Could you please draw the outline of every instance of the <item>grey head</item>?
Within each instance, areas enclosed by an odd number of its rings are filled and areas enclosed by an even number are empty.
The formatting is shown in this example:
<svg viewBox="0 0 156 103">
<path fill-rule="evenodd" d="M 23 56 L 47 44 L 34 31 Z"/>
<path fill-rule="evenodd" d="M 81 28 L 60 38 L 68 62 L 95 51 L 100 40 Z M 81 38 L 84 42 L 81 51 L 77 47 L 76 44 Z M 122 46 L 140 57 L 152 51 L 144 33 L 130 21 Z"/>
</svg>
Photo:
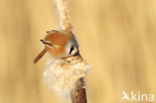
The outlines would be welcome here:
<svg viewBox="0 0 156 103">
<path fill-rule="evenodd" d="M 75 55 L 79 54 L 79 47 L 78 49 L 79 46 L 74 36 L 71 37 L 73 38 L 70 38 L 66 44 L 65 49 L 66 53 L 68 56 Z"/>
</svg>

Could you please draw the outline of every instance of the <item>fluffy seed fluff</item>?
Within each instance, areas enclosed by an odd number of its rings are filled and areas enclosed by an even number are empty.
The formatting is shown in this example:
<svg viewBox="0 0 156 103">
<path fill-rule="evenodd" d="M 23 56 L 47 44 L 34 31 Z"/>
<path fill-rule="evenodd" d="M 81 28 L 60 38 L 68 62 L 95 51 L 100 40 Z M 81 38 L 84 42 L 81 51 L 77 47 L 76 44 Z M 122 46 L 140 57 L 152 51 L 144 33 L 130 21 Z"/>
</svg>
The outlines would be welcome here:
<svg viewBox="0 0 156 103">
<path fill-rule="evenodd" d="M 70 95 L 71 90 L 75 88 L 75 84 L 80 78 L 85 76 L 89 71 L 90 66 L 89 66 L 84 59 L 80 56 L 74 56 L 68 57 L 64 59 L 55 59 L 50 56 L 48 59 L 48 61 L 45 69 L 43 75 L 46 81 L 49 85 L 50 88 L 53 88 L 54 92 L 55 90 L 57 94 L 62 96 L 66 96 Z"/>
</svg>

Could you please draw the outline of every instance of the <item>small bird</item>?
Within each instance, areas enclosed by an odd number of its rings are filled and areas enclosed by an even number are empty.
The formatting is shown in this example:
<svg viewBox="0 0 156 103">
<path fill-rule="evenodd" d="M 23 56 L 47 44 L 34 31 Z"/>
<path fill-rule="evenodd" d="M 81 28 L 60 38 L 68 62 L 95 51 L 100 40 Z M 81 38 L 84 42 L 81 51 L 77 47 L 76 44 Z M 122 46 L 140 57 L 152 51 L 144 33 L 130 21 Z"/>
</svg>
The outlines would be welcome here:
<svg viewBox="0 0 156 103">
<path fill-rule="evenodd" d="M 39 40 L 45 45 L 45 49 L 42 51 L 41 52 L 34 60 L 34 63 L 37 63 L 40 58 L 48 51 L 49 54 L 51 54 L 51 56 L 58 59 L 59 57 L 60 59 L 63 58 L 74 55 L 78 55 L 79 53 L 78 44 L 73 34 L 71 33 L 67 33 L 61 32 L 54 30 L 46 32 L 49 34 L 43 39 L 45 40 Z"/>
<path fill-rule="evenodd" d="M 44 45 L 45 46 L 44 48 L 38 56 L 34 59 L 34 63 L 36 63 L 42 58 L 45 53 L 47 53 L 49 58 L 48 59 L 46 67 L 45 67 L 43 75 L 50 87 L 52 87 L 58 94 L 63 95 L 70 95 L 70 93 L 75 87 L 75 83 L 81 78 L 85 76 L 88 72 L 90 67 L 86 62 L 81 56 L 79 52 L 79 46 L 73 33 L 71 32 L 66 32 L 53 30 L 48 32 L 44 39 L 40 40 Z"/>
</svg>

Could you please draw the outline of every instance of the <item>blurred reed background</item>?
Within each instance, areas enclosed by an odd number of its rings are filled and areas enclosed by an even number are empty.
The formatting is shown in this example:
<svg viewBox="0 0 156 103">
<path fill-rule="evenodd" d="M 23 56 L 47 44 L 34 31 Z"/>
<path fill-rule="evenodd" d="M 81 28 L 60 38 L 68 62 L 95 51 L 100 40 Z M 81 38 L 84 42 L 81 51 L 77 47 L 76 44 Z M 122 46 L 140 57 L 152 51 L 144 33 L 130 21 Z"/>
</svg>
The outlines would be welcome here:
<svg viewBox="0 0 156 103">
<path fill-rule="evenodd" d="M 139 91 L 142 93 L 151 93 L 156 94 L 156 17 L 156 0 L 70 0 L 70 11 L 73 27 L 73 31 L 77 38 L 80 45 L 80 49 L 81 53 L 91 66 L 91 71 L 87 77 L 88 91 L 88 97 L 89 103 L 121 103 L 122 91 L 126 91 L 128 94 L 132 90 L 136 92 Z M 48 89 L 47 85 L 43 82 L 42 73 L 44 67 L 45 59 L 44 57 L 38 64 L 34 65 L 32 61 L 36 55 L 41 51 L 41 43 L 38 41 L 45 36 L 47 30 L 56 29 L 58 28 L 58 18 L 54 3 L 50 0 L 1 0 L 0 3 L 0 103 L 59 103 L 60 101 L 53 91 Z"/>
</svg>

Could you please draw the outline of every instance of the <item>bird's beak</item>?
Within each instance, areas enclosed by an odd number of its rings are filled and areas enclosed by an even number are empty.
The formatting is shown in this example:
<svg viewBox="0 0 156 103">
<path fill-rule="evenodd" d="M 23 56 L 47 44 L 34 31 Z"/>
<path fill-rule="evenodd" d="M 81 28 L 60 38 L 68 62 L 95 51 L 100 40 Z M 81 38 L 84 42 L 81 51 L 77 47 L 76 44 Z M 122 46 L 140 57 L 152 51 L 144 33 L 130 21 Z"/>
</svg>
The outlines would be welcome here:
<svg viewBox="0 0 156 103">
<path fill-rule="evenodd" d="M 75 47 L 74 50 L 76 53 L 78 49 Z"/>
</svg>

